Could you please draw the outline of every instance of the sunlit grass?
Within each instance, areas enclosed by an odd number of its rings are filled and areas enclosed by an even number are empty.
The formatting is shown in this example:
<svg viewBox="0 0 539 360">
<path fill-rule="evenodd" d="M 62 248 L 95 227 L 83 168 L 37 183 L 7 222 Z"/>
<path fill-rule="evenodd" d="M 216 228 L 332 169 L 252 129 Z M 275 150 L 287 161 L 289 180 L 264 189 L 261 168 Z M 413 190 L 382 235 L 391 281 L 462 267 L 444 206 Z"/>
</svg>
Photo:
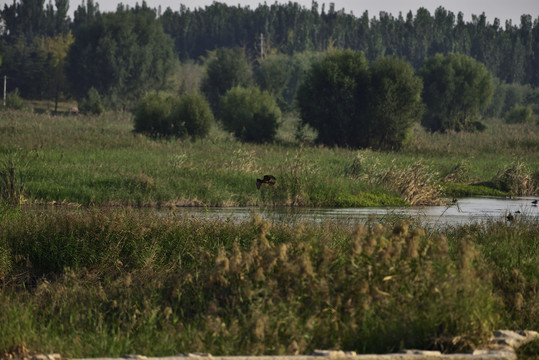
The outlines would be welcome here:
<svg viewBox="0 0 539 360">
<path fill-rule="evenodd" d="M 294 136 L 297 120 L 293 115 L 287 115 L 276 144 L 242 144 L 216 126 L 211 130 L 210 137 L 201 141 L 154 140 L 134 133 L 131 115 L 127 113 L 109 113 L 102 116 L 57 116 L 8 111 L 2 113 L 0 124 L 0 160 L 15 155 L 20 161 L 17 169 L 24 177 L 25 200 L 32 202 L 70 202 L 82 204 L 122 204 L 152 206 L 197 204 L 211 206 L 241 205 L 246 206 L 271 205 L 335 206 L 343 207 L 401 205 L 405 203 L 438 203 L 444 197 L 455 196 L 450 190 L 464 185 L 479 184 L 492 188 L 498 186 L 504 195 L 509 191 L 493 181 L 507 170 L 518 165 L 527 171 L 528 178 L 532 180 L 527 188 L 527 195 L 536 193 L 539 162 L 537 151 L 539 136 L 533 125 L 494 125 L 484 133 L 470 134 L 429 134 L 417 129 L 410 143 L 400 152 L 385 152 L 319 147 L 312 142 L 312 134 L 300 143 Z M 420 174 L 413 171 L 415 164 L 422 164 L 422 179 L 427 180 L 426 186 L 418 186 L 414 189 L 402 189 L 408 185 L 383 180 L 409 179 Z M 255 180 L 266 173 L 278 177 L 277 186 L 257 192 Z M 467 187 L 466 192 L 474 194 L 475 188 Z M 440 185 L 442 191 L 430 191 Z M 140 179 L 145 179 L 146 185 L 141 186 Z M 423 193 L 409 196 L 417 190 Z M 444 188 L 445 181 L 452 184 Z M 479 188 L 476 193 L 485 193 Z"/>
</svg>

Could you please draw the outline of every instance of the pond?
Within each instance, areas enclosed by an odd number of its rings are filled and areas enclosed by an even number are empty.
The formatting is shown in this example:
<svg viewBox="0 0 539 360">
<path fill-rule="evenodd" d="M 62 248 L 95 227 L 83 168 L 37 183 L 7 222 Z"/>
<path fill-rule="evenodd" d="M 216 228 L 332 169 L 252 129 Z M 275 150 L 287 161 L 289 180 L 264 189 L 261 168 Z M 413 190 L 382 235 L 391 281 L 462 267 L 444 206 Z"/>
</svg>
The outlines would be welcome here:
<svg viewBox="0 0 539 360">
<path fill-rule="evenodd" d="M 186 208 L 175 209 L 174 214 L 196 217 L 228 219 L 238 221 L 246 220 L 255 214 L 259 214 L 263 218 L 273 221 L 286 221 L 290 222 L 308 220 L 320 222 L 326 220 L 349 222 L 372 220 L 379 221 L 394 218 L 411 218 L 418 223 L 424 226 L 451 226 L 502 220 L 507 221 L 508 215 L 539 221 L 539 207 L 531 203 L 534 198 L 524 197 L 512 198 L 480 197 L 478 198 L 461 198 L 451 205 L 443 206 L 384 208 L 318 208 L 284 207 L 252 207 Z"/>
</svg>

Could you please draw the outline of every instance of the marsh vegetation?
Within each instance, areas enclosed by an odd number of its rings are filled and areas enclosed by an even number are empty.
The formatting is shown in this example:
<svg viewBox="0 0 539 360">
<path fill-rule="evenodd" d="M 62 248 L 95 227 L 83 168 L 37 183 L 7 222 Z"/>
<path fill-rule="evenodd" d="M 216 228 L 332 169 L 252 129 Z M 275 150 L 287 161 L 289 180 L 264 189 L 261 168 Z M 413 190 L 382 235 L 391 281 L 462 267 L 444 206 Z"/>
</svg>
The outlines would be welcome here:
<svg viewBox="0 0 539 360">
<path fill-rule="evenodd" d="M 539 325 L 538 270 L 539 257 L 538 245 L 539 227 L 537 221 L 497 222 L 436 230 L 424 230 L 403 222 L 342 224 L 337 222 L 267 222 L 256 216 L 242 223 L 168 215 L 159 217 L 137 210 L 80 209 L 75 211 L 28 211 L 11 208 L 0 215 L 0 307 L 1 352 L 22 344 L 35 351 L 58 352 L 67 357 L 116 356 L 133 353 L 157 356 L 191 352 L 207 352 L 215 355 L 248 354 L 286 354 L 295 346 L 303 354 L 319 348 L 355 350 L 361 352 L 385 352 L 408 348 L 439 349 L 445 351 L 466 351 L 482 343 L 495 328 L 537 329 Z"/>
<path fill-rule="evenodd" d="M 371 220 L 354 222 L 266 221 L 255 214 L 244 221 L 194 218 L 175 214 L 174 207 L 189 205 L 256 205 L 363 206 L 429 204 L 464 193 L 509 194 L 537 194 L 538 136 L 532 124 L 493 125 L 484 133 L 428 134 L 417 128 L 411 141 L 399 153 L 331 148 L 314 145 L 308 133 L 299 140 L 294 136 L 295 120 L 288 114 L 272 145 L 243 144 L 218 127 L 212 127 L 209 138 L 197 141 L 150 138 L 134 133 L 131 116 L 121 113 L 98 116 L 54 116 L 5 111 L 0 122 L 1 200 L 0 230 L 0 354 L 22 350 L 60 353 L 67 357 L 114 356 L 136 353 L 155 356 L 204 351 L 214 355 L 308 353 L 317 348 L 354 350 L 360 352 L 387 352 L 409 347 L 463 352 L 481 344 L 495 328 L 538 329 L 539 229 L 536 218 L 521 218 L 450 227 L 423 229 L 396 216 L 381 223 Z M 278 184 L 256 190 L 256 178 L 266 173 L 274 174 Z M 161 207 L 160 213 L 141 211 L 140 207 Z"/>
<path fill-rule="evenodd" d="M 69 203 L 82 205 L 179 206 L 189 205 L 222 206 L 295 205 L 350 207 L 440 203 L 446 198 L 467 195 L 537 195 L 539 135 L 534 124 L 493 124 L 485 133 L 427 133 L 418 127 L 404 149 L 398 152 L 379 152 L 317 146 L 312 143 L 313 136 L 307 133 L 299 141 L 295 136 L 297 119 L 291 115 L 286 116 L 273 144 L 248 144 L 240 142 L 217 126 L 213 126 L 207 139 L 197 141 L 156 139 L 133 133 L 132 116 L 127 113 L 110 113 L 100 116 L 55 116 L 16 111 L 5 111 L 0 122 L 0 171 L 3 197 L 14 199 L 18 203 Z M 277 177 L 277 186 L 257 190 L 255 179 L 267 173 Z"/>
</svg>

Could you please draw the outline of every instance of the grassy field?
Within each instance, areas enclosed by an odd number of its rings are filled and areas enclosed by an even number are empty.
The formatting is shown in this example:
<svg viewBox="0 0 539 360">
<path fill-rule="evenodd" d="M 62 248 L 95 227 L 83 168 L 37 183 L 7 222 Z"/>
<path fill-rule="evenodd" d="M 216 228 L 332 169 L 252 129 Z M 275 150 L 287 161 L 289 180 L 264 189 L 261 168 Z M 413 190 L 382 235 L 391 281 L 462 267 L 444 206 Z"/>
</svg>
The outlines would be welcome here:
<svg viewBox="0 0 539 360">
<path fill-rule="evenodd" d="M 532 195 L 537 192 L 539 132 L 536 125 L 493 125 L 483 134 L 428 134 L 418 128 L 404 151 L 387 153 L 321 147 L 313 145 L 311 136 L 300 142 L 294 138 L 295 118 L 286 118 L 277 143 L 265 145 L 241 144 L 216 126 L 208 139 L 199 142 L 166 140 L 154 140 L 132 133 L 132 119 L 129 113 L 112 113 L 100 117 L 39 115 L 27 112 L 3 112 L 0 121 L 0 169 L 16 188 L 22 190 L 13 196 L 29 202 L 72 203 L 86 205 L 184 206 L 189 205 L 222 206 L 292 205 L 348 207 L 438 203 L 447 197 L 475 194 L 518 195 Z M 256 191 L 255 180 L 265 174 L 277 176 L 277 186 Z"/>
<path fill-rule="evenodd" d="M 22 112 L 2 112 L 0 119 L 0 325 L 0 358 L 36 352 L 58 352 L 67 357 L 117 356 L 134 353 L 154 356 L 203 351 L 214 355 L 311 353 L 314 349 L 341 349 L 362 352 L 387 352 L 407 348 L 438 349 L 444 351 L 467 351 L 483 343 L 493 330 L 501 328 L 539 330 L 539 222 L 530 218 L 424 230 L 395 217 L 380 224 L 371 220 L 356 224 L 328 221 L 317 223 L 283 219 L 272 224 L 255 215 L 241 223 L 230 220 L 203 220 L 174 213 L 175 206 L 236 205 L 373 206 L 439 203 L 450 197 L 470 194 L 537 195 L 539 133 L 536 126 L 492 124 L 484 134 L 427 134 L 418 129 L 404 151 L 383 153 L 366 150 L 334 149 L 313 145 L 311 135 L 300 141 L 294 137 L 294 118 L 287 118 L 275 144 L 262 145 L 240 144 L 216 126 L 205 141 L 152 140 L 133 133 L 130 114 L 108 114 L 100 117 L 39 115 Z M 256 189 L 255 179 L 269 172 L 277 177 L 276 186 Z M 520 352 L 532 360 L 536 342 Z M 67 206 L 38 206 L 55 203 Z"/>
</svg>

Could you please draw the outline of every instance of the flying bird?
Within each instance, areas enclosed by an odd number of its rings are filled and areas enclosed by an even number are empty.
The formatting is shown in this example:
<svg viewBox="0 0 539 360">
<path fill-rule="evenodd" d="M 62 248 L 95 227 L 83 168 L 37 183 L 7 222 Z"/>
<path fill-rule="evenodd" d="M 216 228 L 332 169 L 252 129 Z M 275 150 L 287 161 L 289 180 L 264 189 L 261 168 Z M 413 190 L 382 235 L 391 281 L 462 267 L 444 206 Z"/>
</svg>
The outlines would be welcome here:
<svg viewBox="0 0 539 360">
<path fill-rule="evenodd" d="M 256 179 L 256 183 L 257 189 L 260 189 L 261 184 L 265 183 L 271 186 L 273 186 L 275 183 L 276 182 L 271 180 L 276 180 L 276 178 L 272 175 L 264 175 L 263 179 Z"/>
</svg>

